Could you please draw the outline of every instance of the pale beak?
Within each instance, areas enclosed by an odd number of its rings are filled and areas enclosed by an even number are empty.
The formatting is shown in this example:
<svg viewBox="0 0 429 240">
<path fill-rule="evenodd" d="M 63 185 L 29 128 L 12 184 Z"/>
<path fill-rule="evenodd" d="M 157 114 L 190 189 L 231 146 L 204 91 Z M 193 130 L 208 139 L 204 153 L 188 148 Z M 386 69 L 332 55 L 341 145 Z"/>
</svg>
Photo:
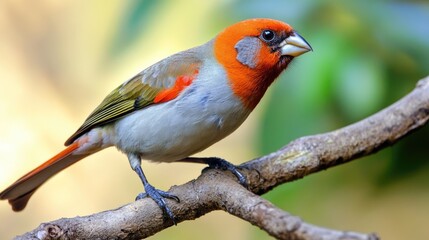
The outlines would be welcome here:
<svg viewBox="0 0 429 240">
<path fill-rule="evenodd" d="M 309 51 L 313 50 L 309 43 L 302 37 L 296 32 L 294 31 L 291 35 L 282 42 L 279 44 L 281 56 L 291 56 L 296 57 Z"/>
</svg>

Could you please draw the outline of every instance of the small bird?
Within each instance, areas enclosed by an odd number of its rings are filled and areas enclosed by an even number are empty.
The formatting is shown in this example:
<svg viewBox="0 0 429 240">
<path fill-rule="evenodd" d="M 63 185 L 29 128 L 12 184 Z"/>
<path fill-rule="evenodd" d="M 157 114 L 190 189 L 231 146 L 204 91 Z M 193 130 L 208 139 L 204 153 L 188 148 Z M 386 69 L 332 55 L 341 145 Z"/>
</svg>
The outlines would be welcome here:
<svg viewBox="0 0 429 240">
<path fill-rule="evenodd" d="M 82 125 L 65 143 L 67 148 L 33 170 L 26 174 L 0 193 L 0 199 L 9 201 L 14 211 L 20 211 L 24 209 L 33 193 L 52 176 L 76 162 L 107 147 L 114 146 L 127 155 L 131 168 L 137 173 L 143 184 L 145 192 L 138 195 L 136 200 L 148 196 L 156 202 L 166 216 L 175 223 L 174 215 L 165 202 L 165 197 L 179 202 L 179 198 L 171 193 L 154 188 L 147 180 L 141 167 L 141 159 L 163 162 L 185 161 L 190 162 L 205 163 L 212 167 L 231 171 L 242 185 L 246 185 L 246 179 L 234 165 L 220 158 L 198 158 L 190 156 L 205 149 L 230 134 L 239 127 L 258 103 L 270 85 L 295 57 L 312 50 L 311 46 L 289 25 L 280 21 L 269 19 L 249 19 L 237 23 L 228 27 L 207 43 L 172 55 L 147 68 L 112 91 L 89 116 Z"/>
</svg>

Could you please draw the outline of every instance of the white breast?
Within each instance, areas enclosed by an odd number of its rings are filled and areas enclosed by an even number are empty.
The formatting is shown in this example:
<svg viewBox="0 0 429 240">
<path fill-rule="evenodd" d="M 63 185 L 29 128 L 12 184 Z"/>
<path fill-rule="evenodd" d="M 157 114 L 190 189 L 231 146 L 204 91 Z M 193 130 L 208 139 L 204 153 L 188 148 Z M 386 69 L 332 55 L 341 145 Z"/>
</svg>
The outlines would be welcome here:
<svg viewBox="0 0 429 240">
<path fill-rule="evenodd" d="M 233 93 L 223 68 L 215 60 L 207 60 L 202 66 L 197 77 L 190 86 L 183 91 L 177 98 L 169 102 L 153 105 L 133 113 L 116 122 L 114 127 L 115 131 L 115 144 L 117 148 L 126 153 L 137 153 L 144 159 L 156 161 L 170 162 L 185 158 L 206 148 L 228 135 L 241 125 L 251 111 L 244 108 L 239 100 Z"/>
</svg>

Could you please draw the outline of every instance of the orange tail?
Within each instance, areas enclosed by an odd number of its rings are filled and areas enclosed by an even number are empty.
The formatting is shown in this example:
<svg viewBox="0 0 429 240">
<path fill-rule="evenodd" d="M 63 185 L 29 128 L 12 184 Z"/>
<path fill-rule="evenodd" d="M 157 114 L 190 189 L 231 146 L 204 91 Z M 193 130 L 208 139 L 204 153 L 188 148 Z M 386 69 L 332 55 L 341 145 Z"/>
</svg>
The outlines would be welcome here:
<svg viewBox="0 0 429 240">
<path fill-rule="evenodd" d="M 67 148 L 33 170 L 26 174 L 0 193 L 0 199 L 4 200 L 8 200 L 11 205 L 14 211 L 20 211 L 24 209 L 33 193 L 45 182 L 51 177 L 62 170 L 83 158 L 89 155 L 85 154 L 74 155 L 73 152 L 80 147 L 78 143 L 79 142 L 75 142 L 67 147 Z"/>
</svg>

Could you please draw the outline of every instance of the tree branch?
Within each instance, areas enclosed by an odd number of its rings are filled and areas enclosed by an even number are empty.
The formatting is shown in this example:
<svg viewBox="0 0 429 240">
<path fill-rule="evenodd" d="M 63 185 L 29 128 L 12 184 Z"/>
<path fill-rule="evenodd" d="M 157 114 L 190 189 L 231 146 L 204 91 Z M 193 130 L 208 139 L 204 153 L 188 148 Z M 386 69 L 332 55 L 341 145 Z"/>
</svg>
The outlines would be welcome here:
<svg viewBox="0 0 429 240">
<path fill-rule="evenodd" d="M 318 227 L 304 222 L 300 219 L 285 212 L 258 196 L 281 184 L 301 178 L 315 172 L 344 163 L 363 156 L 374 153 L 381 149 L 393 144 L 416 129 L 425 125 L 429 118 L 429 76 L 418 83 L 416 88 L 402 99 L 385 109 L 359 122 L 332 132 L 297 139 L 278 151 L 240 165 L 248 180 L 250 192 L 238 184 L 232 174 L 216 170 L 205 171 L 196 179 L 182 185 L 172 187 L 170 191 L 181 199 L 180 203 L 168 201 L 170 207 L 177 218 L 177 222 L 194 219 L 214 210 L 224 210 L 257 226 L 279 239 L 378 239 L 376 235 L 337 231 Z M 172 225 L 168 219 L 163 219 L 163 214 L 157 205 L 150 199 L 144 199 L 126 205 L 117 209 L 106 211 L 83 217 L 66 218 L 42 224 L 38 228 L 19 237 L 16 239 L 84 239 L 97 238 L 138 239 L 152 235 Z"/>
</svg>

